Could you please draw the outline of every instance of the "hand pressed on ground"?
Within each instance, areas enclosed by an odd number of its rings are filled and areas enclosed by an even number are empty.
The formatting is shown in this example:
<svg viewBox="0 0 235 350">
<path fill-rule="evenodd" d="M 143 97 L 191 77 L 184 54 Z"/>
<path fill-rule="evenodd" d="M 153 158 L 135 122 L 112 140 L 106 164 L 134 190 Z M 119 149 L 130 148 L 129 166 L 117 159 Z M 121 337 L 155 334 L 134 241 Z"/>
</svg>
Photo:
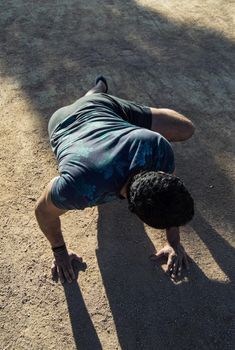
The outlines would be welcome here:
<svg viewBox="0 0 235 350">
<path fill-rule="evenodd" d="M 166 246 L 162 248 L 159 252 L 155 254 L 150 256 L 151 261 L 152 260 L 157 260 L 163 257 L 167 257 L 167 263 L 166 272 L 174 279 L 181 276 L 183 266 L 185 266 L 188 271 L 189 269 L 189 265 L 187 255 L 185 251 L 183 245 L 179 244 L 175 247 L 173 247 L 168 244 Z"/>
<path fill-rule="evenodd" d="M 75 275 L 75 271 L 73 265 L 73 261 L 77 261 L 82 264 L 82 258 L 77 256 L 74 252 L 70 251 L 69 253 L 66 248 L 65 246 L 65 248 L 55 252 L 54 253 L 55 260 L 53 261 L 51 269 L 52 277 L 52 279 L 56 281 L 60 280 L 62 284 L 66 281 L 70 283 L 76 278 Z"/>
</svg>

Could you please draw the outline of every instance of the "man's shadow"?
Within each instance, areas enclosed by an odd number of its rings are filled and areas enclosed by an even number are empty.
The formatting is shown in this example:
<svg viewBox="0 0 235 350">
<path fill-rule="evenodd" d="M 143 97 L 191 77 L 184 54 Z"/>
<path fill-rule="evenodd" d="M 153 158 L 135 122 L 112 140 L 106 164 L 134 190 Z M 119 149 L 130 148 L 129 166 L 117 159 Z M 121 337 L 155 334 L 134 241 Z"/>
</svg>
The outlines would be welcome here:
<svg viewBox="0 0 235 350">
<path fill-rule="evenodd" d="M 122 349 L 167 349 L 173 346 L 178 349 L 229 349 L 233 341 L 232 332 L 234 325 L 234 306 L 231 302 L 233 293 L 231 288 L 234 283 L 231 261 L 234 250 L 210 227 L 199 213 L 193 227 L 198 231 L 201 224 L 203 224 L 203 230 L 207 230 L 207 234 L 216 235 L 216 247 L 207 242 L 208 246 L 213 250 L 216 261 L 228 276 L 232 283 L 226 284 L 209 280 L 196 264 L 191 260 L 190 267 L 191 272 L 186 281 L 179 284 L 174 283 L 166 276 L 161 267 L 150 262 L 148 258 L 155 250 L 151 241 L 147 235 L 141 222 L 128 212 L 126 203 L 115 203 L 99 207 L 98 235 L 98 243 L 97 258 L 116 328 L 119 341 Z M 219 243 L 219 251 L 215 250 Z M 217 256 L 221 254 L 221 260 Z"/>
<path fill-rule="evenodd" d="M 85 350 L 91 350 L 95 349 L 100 350 L 103 348 L 102 347 L 89 314 L 84 301 L 79 285 L 77 281 L 78 277 L 80 271 L 86 271 L 86 263 L 76 263 L 75 267 L 74 265 L 76 276 L 76 280 L 70 284 L 66 283 L 63 285 L 68 308 L 71 323 L 75 345 L 76 345 L 76 349 Z"/>
<path fill-rule="evenodd" d="M 171 347 L 183 349 L 230 349 L 235 340 L 235 324 L 234 320 L 235 308 L 233 301 L 235 278 L 232 262 L 234 258 L 234 250 L 207 222 L 198 211 L 192 226 L 206 244 L 217 263 L 231 281 L 227 284 L 209 280 L 196 264 L 191 259 L 190 268 L 190 274 L 179 284 L 173 283 L 168 276 L 164 273 L 159 264 L 152 263 L 148 258 L 155 250 L 153 244 L 145 231 L 142 223 L 135 216 L 128 212 L 125 201 L 104 205 L 99 207 L 97 258 L 120 344 L 122 349 L 167 349 Z M 64 287 L 76 348 L 81 349 L 103 349 L 87 310 L 77 280 L 70 285 L 65 283 Z M 77 276 L 79 271 L 87 269 L 85 264 L 76 265 Z"/>
</svg>

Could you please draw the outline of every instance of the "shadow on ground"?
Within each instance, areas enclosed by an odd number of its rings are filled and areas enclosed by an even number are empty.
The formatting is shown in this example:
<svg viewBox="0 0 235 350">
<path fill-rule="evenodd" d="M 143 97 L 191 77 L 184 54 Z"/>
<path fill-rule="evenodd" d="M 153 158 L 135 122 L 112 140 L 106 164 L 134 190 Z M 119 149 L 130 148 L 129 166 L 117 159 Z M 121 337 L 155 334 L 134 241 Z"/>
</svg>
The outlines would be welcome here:
<svg viewBox="0 0 235 350">
<path fill-rule="evenodd" d="M 72 284 L 64 283 L 64 290 L 67 302 L 70 319 L 74 338 L 75 343 L 77 349 L 94 349 L 101 350 L 102 347 L 87 309 L 79 286 L 77 280 L 79 271 L 85 271 L 86 269 L 85 264 L 79 264 L 76 269 L 76 280 Z"/>
<path fill-rule="evenodd" d="M 233 265 L 234 251 L 206 222 L 199 213 L 193 225 L 196 231 L 205 242 L 219 265 L 230 278 L 231 284 L 220 283 L 209 280 L 192 260 L 187 281 L 177 284 L 172 283 L 169 278 L 164 274 L 159 266 L 155 266 L 148 260 L 148 256 L 153 252 L 154 248 L 141 223 L 129 214 L 125 205 L 119 204 L 99 207 L 98 238 L 98 244 L 97 257 L 104 284 L 114 319 L 120 344 L 122 349 L 157 349 L 159 344 L 161 349 L 167 349 L 173 347 L 177 349 L 230 349 L 234 340 L 234 302 L 233 304 L 235 282 Z"/>
<path fill-rule="evenodd" d="M 106 4 L 95 1 L 51 1 L 35 3 L 20 1 L 1 2 L 0 35 L 0 66 L 2 79 L 10 77 L 16 81 L 42 122 L 42 134 L 45 135 L 48 119 L 55 109 L 72 102 L 90 87 L 97 73 L 105 73 L 110 79 L 111 93 L 152 105 L 158 105 L 176 109 L 190 116 L 196 125 L 198 131 L 193 140 L 186 144 L 176 146 L 177 167 L 191 189 L 198 204 L 198 211 L 192 226 L 207 246 L 216 262 L 232 282 L 224 284 L 209 280 L 192 261 L 190 282 L 177 285 L 173 284 L 146 259 L 153 247 L 141 224 L 128 215 L 124 204 L 115 204 L 99 208 L 98 243 L 97 257 L 122 349 L 154 349 L 158 348 L 167 349 L 172 345 L 176 349 L 231 349 L 234 339 L 234 259 L 234 250 L 228 243 L 232 238 L 232 232 L 223 233 L 223 238 L 206 219 L 205 211 L 209 212 L 214 223 L 218 224 L 221 219 L 231 228 L 234 224 L 233 209 L 235 205 L 232 194 L 234 186 L 231 176 L 231 166 L 223 167 L 215 156 L 222 154 L 227 159 L 234 154 L 234 141 L 232 137 L 234 105 L 232 97 L 234 80 L 234 43 L 219 32 L 186 23 L 178 23 L 158 13 L 137 5 L 135 1 L 110 1 Z M 88 314 L 78 284 L 65 291 L 76 345 L 81 349 L 100 349 L 100 343 Z"/>
</svg>

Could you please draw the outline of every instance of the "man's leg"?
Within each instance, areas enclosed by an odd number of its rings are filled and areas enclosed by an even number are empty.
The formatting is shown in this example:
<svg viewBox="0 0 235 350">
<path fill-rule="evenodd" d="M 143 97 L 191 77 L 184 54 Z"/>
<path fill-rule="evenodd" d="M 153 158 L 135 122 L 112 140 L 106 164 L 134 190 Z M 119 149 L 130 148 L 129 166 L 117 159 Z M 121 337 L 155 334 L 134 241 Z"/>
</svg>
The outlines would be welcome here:
<svg viewBox="0 0 235 350">
<path fill-rule="evenodd" d="M 171 142 L 183 141 L 188 139 L 194 134 L 195 128 L 192 122 L 187 118 L 181 114 L 173 110 L 169 109 L 150 108 L 152 116 L 152 123 L 151 130 L 152 130 L 161 134 L 168 140 Z M 100 75 L 97 79 L 97 84 L 84 95 L 87 96 L 96 93 L 103 93 L 107 92 L 107 83 L 105 78 Z M 126 101 L 121 99 L 117 99 L 125 104 L 125 109 L 128 115 L 129 110 L 131 115 L 135 115 L 136 110 L 135 109 L 132 111 L 133 107 L 131 101 Z M 139 113 L 137 113 L 137 117 L 135 121 L 129 120 L 132 123 L 138 125 L 138 117 Z"/>
<path fill-rule="evenodd" d="M 80 98 L 73 103 L 69 105 L 63 107 L 59 109 L 54 113 L 50 119 L 48 125 L 48 129 L 50 138 L 52 134 L 57 125 L 58 125 L 63 121 L 70 115 L 77 110 Z M 108 88 L 108 86 L 106 80 L 103 76 L 99 75 L 96 79 L 96 83 L 94 87 L 85 94 L 85 96 L 97 93 L 107 92 Z"/>
<path fill-rule="evenodd" d="M 166 109 L 150 108 L 152 115 L 152 123 L 151 130 L 159 133 L 165 137 L 169 141 L 174 142 L 179 141 L 183 141 L 188 139 L 194 134 L 195 128 L 192 122 L 187 118 L 179 113 L 175 111 L 170 109 Z"/>
</svg>

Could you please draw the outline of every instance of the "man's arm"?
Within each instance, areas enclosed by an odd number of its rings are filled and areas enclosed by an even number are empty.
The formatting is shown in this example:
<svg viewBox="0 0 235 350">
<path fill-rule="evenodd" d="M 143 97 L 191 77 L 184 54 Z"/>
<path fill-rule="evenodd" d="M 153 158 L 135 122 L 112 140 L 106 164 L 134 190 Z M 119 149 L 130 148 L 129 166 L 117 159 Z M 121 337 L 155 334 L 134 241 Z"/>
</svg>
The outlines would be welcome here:
<svg viewBox="0 0 235 350">
<path fill-rule="evenodd" d="M 181 273 L 183 265 L 185 265 L 188 270 L 188 263 L 187 256 L 183 247 L 180 243 L 180 237 L 179 228 L 177 227 L 172 227 L 168 229 L 166 229 L 166 236 L 168 243 L 165 247 L 164 247 L 155 255 L 150 258 L 153 259 L 157 259 L 163 256 L 167 256 L 167 267 L 166 272 L 167 272 L 174 278 L 181 275 Z"/>
<path fill-rule="evenodd" d="M 54 206 L 51 200 L 51 189 L 54 179 L 47 185 L 47 186 L 41 195 L 36 204 L 35 210 L 35 214 L 40 228 L 50 243 L 52 248 L 60 247 L 65 244 L 63 236 L 61 230 L 61 224 L 59 216 L 65 213 L 67 211 L 58 208 Z"/>
<path fill-rule="evenodd" d="M 54 179 L 47 185 L 47 186 L 38 200 L 36 204 L 35 210 L 35 214 L 40 228 L 50 243 L 54 254 L 55 259 L 55 263 L 52 269 L 52 272 L 55 278 L 58 273 L 60 279 L 62 283 L 66 280 L 70 283 L 75 277 L 71 262 L 73 259 L 82 260 L 74 254 L 69 254 L 67 250 L 61 229 L 61 223 L 59 217 L 67 211 L 58 208 L 52 203 L 51 198 L 51 189 Z"/>
<path fill-rule="evenodd" d="M 168 229 L 166 229 L 166 237 L 169 244 L 171 246 L 176 248 L 180 243 L 180 235 L 179 228 L 177 227 L 172 227 Z"/>
</svg>

